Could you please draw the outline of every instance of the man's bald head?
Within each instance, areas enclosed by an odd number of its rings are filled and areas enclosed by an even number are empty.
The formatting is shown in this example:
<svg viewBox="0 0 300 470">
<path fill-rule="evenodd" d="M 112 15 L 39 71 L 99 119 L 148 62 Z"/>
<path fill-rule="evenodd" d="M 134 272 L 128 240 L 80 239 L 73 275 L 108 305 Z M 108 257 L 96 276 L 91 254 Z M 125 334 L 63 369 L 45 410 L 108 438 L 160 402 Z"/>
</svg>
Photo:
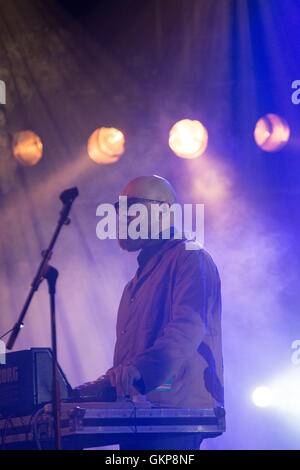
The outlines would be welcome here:
<svg viewBox="0 0 300 470">
<path fill-rule="evenodd" d="M 170 183 L 165 179 L 159 176 L 155 175 L 148 176 L 141 176 L 134 179 L 129 182 L 126 186 L 122 192 L 122 196 L 126 196 L 129 198 L 140 198 L 166 202 L 172 205 L 175 201 L 175 193 Z"/>
<path fill-rule="evenodd" d="M 164 207 L 167 205 L 172 206 L 175 202 L 175 193 L 170 183 L 165 179 L 156 175 L 151 175 L 149 176 L 140 176 L 130 181 L 123 190 L 121 196 L 126 196 L 128 201 L 133 200 L 133 204 L 141 202 L 143 207 L 147 209 L 144 221 L 147 227 L 148 234 L 148 238 L 135 238 L 127 237 L 123 238 L 118 237 L 120 247 L 128 251 L 136 251 L 148 245 L 151 240 L 152 234 L 157 232 L 157 228 L 161 231 L 164 227 L 162 221 L 162 213 L 160 212 L 153 216 L 152 211 L 152 205 L 157 205 L 161 206 L 160 201 Z M 127 229 L 132 220 L 136 217 L 126 215 L 126 219 Z M 170 226 L 170 218 L 168 221 L 168 226 Z"/>
</svg>

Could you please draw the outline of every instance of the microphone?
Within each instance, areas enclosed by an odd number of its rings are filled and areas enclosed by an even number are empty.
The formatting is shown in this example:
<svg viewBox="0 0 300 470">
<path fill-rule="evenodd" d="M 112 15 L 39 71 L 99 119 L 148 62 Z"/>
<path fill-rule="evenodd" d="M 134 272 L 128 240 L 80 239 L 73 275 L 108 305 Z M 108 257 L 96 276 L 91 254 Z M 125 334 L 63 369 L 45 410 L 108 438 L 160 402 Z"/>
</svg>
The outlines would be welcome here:
<svg viewBox="0 0 300 470">
<path fill-rule="evenodd" d="M 69 220 L 68 215 L 71 209 L 72 204 L 77 196 L 79 195 L 79 191 L 78 191 L 77 187 L 73 187 L 62 192 L 59 198 L 62 202 L 63 203 L 63 207 L 60 213 L 61 215 L 61 220 L 63 220 L 64 225 L 68 225 L 70 222 L 70 218 Z"/>
<path fill-rule="evenodd" d="M 60 196 L 60 200 L 61 200 L 63 204 L 72 204 L 75 199 L 79 194 L 78 188 L 77 187 L 73 187 L 62 192 Z"/>
</svg>

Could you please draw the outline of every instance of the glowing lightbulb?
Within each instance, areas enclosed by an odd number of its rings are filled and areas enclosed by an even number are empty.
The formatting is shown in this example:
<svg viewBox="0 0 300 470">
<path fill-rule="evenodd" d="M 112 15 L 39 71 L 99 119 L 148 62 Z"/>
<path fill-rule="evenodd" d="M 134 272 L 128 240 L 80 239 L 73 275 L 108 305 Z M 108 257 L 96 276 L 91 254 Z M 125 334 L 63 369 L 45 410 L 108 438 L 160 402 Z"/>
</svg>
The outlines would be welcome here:
<svg viewBox="0 0 300 470">
<path fill-rule="evenodd" d="M 120 130 L 113 128 L 109 128 L 101 127 L 93 132 L 88 141 L 88 148 L 87 146 L 88 153 L 91 159 L 97 163 L 104 164 L 109 164 L 118 161 L 121 156 L 124 152 L 124 147 L 125 139 L 124 135 Z"/>
<path fill-rule="evenodd" d="M 257 145 L 265 151 L 269 152 L 273 152 L 278 151 L 284 147 L 288 141 L 290 134 L 290 130 L 288 125 L 286 121 L 282 118 L 275 114 L 267 114 L 261 118 L 257 121 L 256 126 L 254 132 L 254 138 Z"/>
<path fill-rule="evenodd" d="M 37 164 L 42 157 L 43 151 L 43 145 L 39 136 L 30 130 L 26 130 L 17 133 L 13 136 L 12 147 L 12 152 L 17 161 L 23 165 L 33 166 Z"/>
<path fill-rule="evenodd" d="M 206 129 L 201 122 L 194 120 L 184 119 L 174 124 L 170 131 L 169 136 L 169 145 L 173 152 L 178 156 L 182 158 L 187 158 L 191 159 L 196 158 L 203 154 L 206 149 L 208 141 L 208 134 Z"/>
<path fill-rule="evenodd" d="M 269 387 L 261 386 L 255 389 L 252 395 L 253 402 L 254 402 L 256 406 L 261 407 L 265 407 L 269 406 L 272 402 L 272 392 Z"/>
</svg>

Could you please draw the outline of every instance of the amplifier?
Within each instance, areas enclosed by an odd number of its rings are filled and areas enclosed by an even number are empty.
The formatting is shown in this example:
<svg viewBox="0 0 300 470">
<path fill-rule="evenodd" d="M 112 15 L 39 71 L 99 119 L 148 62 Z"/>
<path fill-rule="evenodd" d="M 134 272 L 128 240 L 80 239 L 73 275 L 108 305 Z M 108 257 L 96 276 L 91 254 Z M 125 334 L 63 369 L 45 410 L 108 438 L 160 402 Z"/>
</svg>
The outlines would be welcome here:
<svg viewBox="0 0 300 470">
<path fill-rule="evenodd" d="M 40 406 L 52 400 L 52 352 L 50 348 L 31 348 L 31 349 L 13 352 L 6 354 L 6 365 L 0 364 L 0 413 L 3 417 L 14 416 L 20 416 L 32 413 L 37 410 Z M 61 368 L 58 365 L 58 371 L 61 399 L 70 398 L 72 390 Z"/>
</svg>

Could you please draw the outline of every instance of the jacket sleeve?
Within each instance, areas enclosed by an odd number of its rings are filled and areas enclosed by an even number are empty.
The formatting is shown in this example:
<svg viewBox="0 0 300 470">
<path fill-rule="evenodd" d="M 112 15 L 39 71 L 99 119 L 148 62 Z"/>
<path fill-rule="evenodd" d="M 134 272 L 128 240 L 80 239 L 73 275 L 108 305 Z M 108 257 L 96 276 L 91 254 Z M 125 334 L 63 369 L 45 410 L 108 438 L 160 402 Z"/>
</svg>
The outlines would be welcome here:
<svg viewBox="0 0 300 470">
<path fill-rule="evenodd" d="M 163 330 L 162 334 L 156 340 L 152 346 L 135 357 L 131 362 L 141 373 L 144 385 L 143 393 L 147 393 L 177 374 L 183 362 L 191 355 L 195 353 L 205 334 L 207 312 L 209 307 L 210 286 L 211 282 L 211 261 L 203 250 L 184 250 L 178 258 L 174 277 L 171 318 Z"/>
</svg>

